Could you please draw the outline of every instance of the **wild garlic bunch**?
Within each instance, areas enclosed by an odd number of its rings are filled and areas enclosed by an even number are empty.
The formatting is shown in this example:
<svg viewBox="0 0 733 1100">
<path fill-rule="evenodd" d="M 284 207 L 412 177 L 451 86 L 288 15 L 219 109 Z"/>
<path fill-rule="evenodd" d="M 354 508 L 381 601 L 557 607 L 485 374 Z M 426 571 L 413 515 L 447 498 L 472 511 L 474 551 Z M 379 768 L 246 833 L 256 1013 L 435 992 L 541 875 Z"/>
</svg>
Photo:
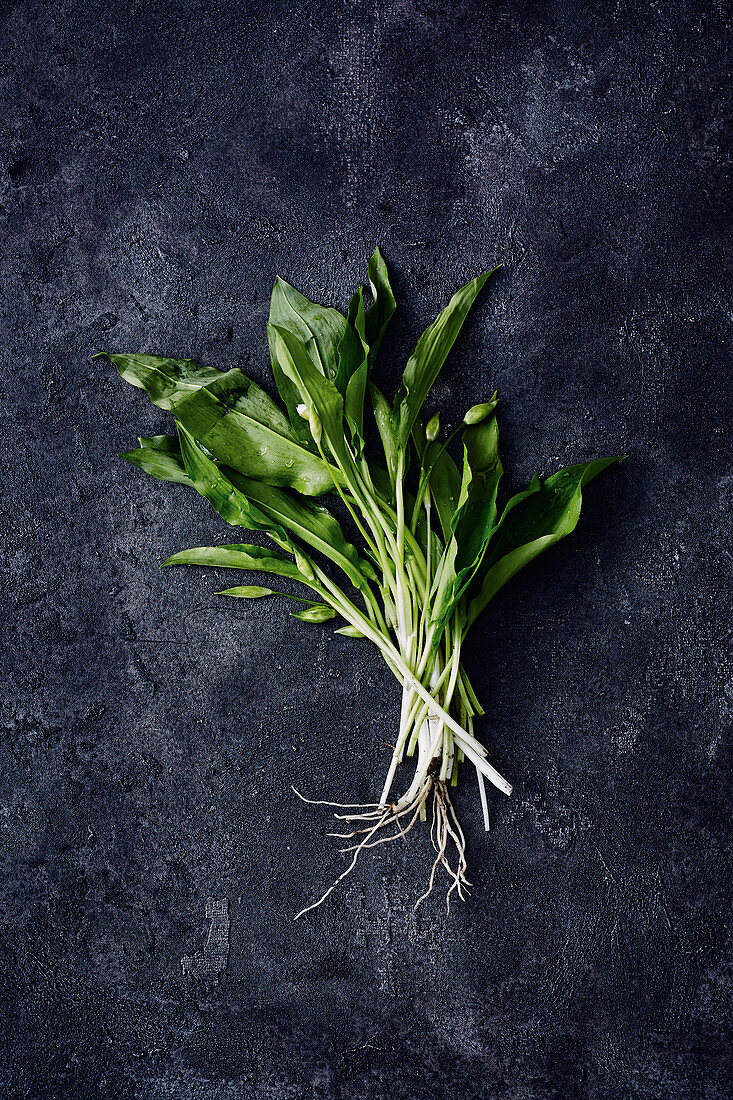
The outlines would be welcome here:
<svg viewBox="0 0 733 1100">
<path fill-rule="evenodd" d="M 220 594 L 247 599 L 287 596 L 303 605 L 294 616 L 306 624 L 341 619 L 336 633 L 373 642 L 402 687 L 401 716 L 385 780 L 375 804 L 339 807 L 351 863 L 320 900 L 301 912 L 315 908 L 352 869 L 363 850 L 404 836 L 432 810 L 432 839 L 437 853 L 424 897 L 431 891 L 439 865 L 449 873 L 448 901 L 454 889 L 462 898 L 468 885 L 464 835 L 448 795 L 463 762 L 475 769 L 486 829 L 490 826 L 485 780 L 508 796 L 512 788 L 489 761 L 486 747 L 475 737 L 474 720 L 484 713 L 460 659 L 466 635 L 487 604 L 517 571 L 576 527 L 584 486 L 616 458 L 580 463 L 542 480 L 535 475 L 523 491 L 502 499 L 496 395 L 468 410 L 459 428 L 442 441 L 438 414 L 423 423 L 423 405 L 478 293 L 493 272 L 485 272 L 460 289 L 418 340 L 393 401 L 373 381 L 374 362 L 396 304 L 384 260 L 377 248 L 368 266 L 372 302 L 366 309 L 362 287 L 352 296 L 347 315 L 312 303 L 278 277 L 272 293 L 268 330 L 272 370 L 279 403 L 238 368 L 223 372 L 190 361 L 138 354 L 108 355 L 124 380 L 146 390 L 154 404 L 175 414 L 177 434 L 144 438 L 124 457 L 158 479 L 190 485 L 205 497 L 227 523 L 266 535 L 272 545 L 238 543 L 192 548 L 173 555 L 164 565 L 199 565 L 271 574 L 303 585 L 308 597 L 257 585 L 232 586 Z M 398 769 L 409 758 L 414 764 L 413 776 L 394 793 Z M 331 497 L 343 502 L 345 528 L 323 501 Z M 460 431 L 461 443 L 457 463 L 447 447 Z M 374 454 L 366 440 L 380 439 L 382 454 Z"/>
</svg>

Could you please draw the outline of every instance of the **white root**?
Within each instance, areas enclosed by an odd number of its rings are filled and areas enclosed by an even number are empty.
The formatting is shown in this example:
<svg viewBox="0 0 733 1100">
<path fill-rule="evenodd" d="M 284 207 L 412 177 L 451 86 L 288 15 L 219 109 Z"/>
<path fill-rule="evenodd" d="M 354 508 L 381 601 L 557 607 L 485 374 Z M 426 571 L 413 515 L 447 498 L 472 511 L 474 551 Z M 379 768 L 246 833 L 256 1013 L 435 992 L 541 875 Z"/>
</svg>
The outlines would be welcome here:
<svg viewBox="0 0 733 1100">
<path fill-rule="evenodd" d="M 379 809 L 376 822 L 374 811 L 361 814 L 348 815 L 350 820 L 371 822 L 364 827 L 347 834 L 328 834 L 348 839 L 363 834 L 363 840 L 340 850 L 344 853 L 354 853 L 348 866 L 318 900 L 300 911 L 295 919 L 319 907 L 333 891 L 354 869 L 361 853 L 366 849 L 401 839 L 407 843 L 407 835 L 415 825 L 431 793 L 433 794 L 433 813 L 431 827 L 431 836 L 437 855 L 431 871 L 428 888 L 415 904 L 415 908 L 432 893 L 438 866 L 442 864 L 452 881 L 446 895 L 446 907 L 450 911 L 450 895 L 455 889 L 463 900 L 470 884 L 466 877 L 465 839 L 452 806 L 446 784 L 427 774 L 418 792 L 404 805 L 403 800 L 388 807 Z M 453 868 L 445 854 L 450 840 L 454 843 L 457 855 L 457 868 Z M 393 827 L 397 830 L 373 839 L 380 830 Z M 411 816 L 407 826 L 402 827 L 402 818 Z M 343 819 L 346 815 L 333 815 Z"/>
<path fill-rule="evenodd" d="M 305 803 L 311 805 L 324 805 L 329 807 L 348 808 L 361 808 L 378 807 L 379 803 L 364 803 L 346 804 L 334 802 L 326 800 L 316 800 L 307 798 L 303 795 L 291 784 L 291 789 L 296 795 L 300 799 Z"/>
<path fill-rule="evenodd" d="M 336 838 L 354 843 L 345 845 L 339 852 L 353 855 L 347 867 L 317 901 L 301 910 L 295 919 L 319 907 L 334 890 L 354 870 L 362 851 L 401 839 L 405 841 L 418 820 L 425 820 L 427 804 L 432 793 L 431 842 L 436 853 L 426 890 L 415 903 L 416 909 L 433 891 L 439 866 L 443 868 L 451 881 L 446 893 L 446 906 L 449 913 L 451 896 L 455 892 L 464 901 L 471 885 L 468 879 L 465 837 L 451 802 L 448 784 L 452 776 L 455 753 L 473 763 L 477 773 L 485 828 L 489 828 L 488 807 L 484 779 L 488 778 L 500 790 L 510 794 L 511 787 L 488 762 L 486 749 L 473 736 L 472 704 L 465 701 L 463 715 L 467 730 L 448 714 L 447 709 L 459 678 L 459 651 L 458 647 L 442 671 L 433 670 L 429 693 L 411 673 L 402 678 L 403 690 L 399 732 L 380 803 L 349 804 L 307 798 L 293 787 L 294 792 L 304 803 L 334 808 L 334 818 L 346 824 L 346 830 L 327 834 Z M 405 746 L 409 739 L 408 754 L 416 747 L 418 756 L 412 781 L 398 800 L 387 805 L 386 800 Z M 443 687 L 442 706 L 435 699 Z M 453 864 L 448 853 L 454 849 L 456 854 Z"/>
<path fill-rule="evenodd" d="M 381 825 L 388 815 L 386 812 L 383 817 L 367 834 L 364 841 L 357 847 L 352 860 L 349 866 L 335 881 L 325 892 L 321 898 L 316 902 L 306 907 L 299 912 L 294 919 L 297 920 L 306 913 L 319 907 L 344 878 L 352 871 L 355 866 L 361 851 L 370 837 Z"/>
<path fill-rule="evenodd" d="M 431 872 L 427 889 L 415 904 L 415 909 L 432 893 L 435 877 L 439 865 L 443 866 L 453 881 L 446 894 L 446 908 L 450 912 L 450 896 L 455 889 L 463 901 L 470 885 L 465 874 L 467 864 L 465 856 L 465 839 L 452 806 L 446 785 L 439 780 L 433 784 L 433 818 L 431 826 L 431 839 L 437 854 Z M 455 870 L 451 866 L 446 854 L 449 838 L 454 843 L 458 858 L 458 864 Z M 451 817 L 456 825 L 455 830 L 451 824 Z"/>
</svg>

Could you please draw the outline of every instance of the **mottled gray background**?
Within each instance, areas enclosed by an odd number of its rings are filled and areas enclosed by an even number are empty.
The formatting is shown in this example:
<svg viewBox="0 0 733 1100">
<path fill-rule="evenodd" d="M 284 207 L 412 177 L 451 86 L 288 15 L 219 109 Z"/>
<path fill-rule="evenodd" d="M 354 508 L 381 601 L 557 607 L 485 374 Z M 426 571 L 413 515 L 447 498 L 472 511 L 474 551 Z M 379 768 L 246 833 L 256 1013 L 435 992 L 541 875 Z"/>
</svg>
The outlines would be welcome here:
<svg viewBox="0 0 733 1100">
<path fill-rule="evenodd" d="M 724 357 L 725 20 L 722 3 L 423 2 L 343 3 L 20 3 L 3 5 L 2 42 L 3 525 L 7 535 L 0 808 L 2 871 L 2 1094 L 8 1098 L 178 1100 L 479 1100 L 719 1100 L 730 1096 L 731 864 L 726 830 L 733 766 L 725 729 L 733 711 L 727 585 L 731 559 L 730 385 Z M 270 286 L 278 272 L 311 296 L 344 307 L 378 242 L 390 263 L 400 307 L 383 355 L 383 382 L 390 387 L 419 332 L 460 283 L 500 259 L 506 268 L 485 293 L 434 396 L 450 418 L 499 387 L 505 463 L 516 481 L 594 455 L 628 452 L 630 459 L 591 486 L 579 531 L 506 588 L 476 631 L 468 662 L 489 714 L 480 731 L 516 793 L 491 797 L 493 833 L 483 835 L 475 781 L 468 773 L 456 800 L 468 835 L 474 896 L 447 916 L 439 895 L 413 913 L 430 859 L 426 836 L 373 853 L 322 911 L 294 925 L 292 916 L 341 869 L 325 813 L 297 803 L 290 782 L 314 796 L 369 800 L 379 789 L 398 712 L 397 684 L 364 645 L 292 621 L 282 603 L 239 607 L 212 597 L 222 577 L 202 570 L 157 572 L 169 552 L 229 537 L 223 523 L 183 487 L 158 484 L 116 458 L 138 435 L 165 430 L 170 420 L 90 355 L 98 349 L 158 351 L 269 377 L 265 328 Z"/>
</svg>

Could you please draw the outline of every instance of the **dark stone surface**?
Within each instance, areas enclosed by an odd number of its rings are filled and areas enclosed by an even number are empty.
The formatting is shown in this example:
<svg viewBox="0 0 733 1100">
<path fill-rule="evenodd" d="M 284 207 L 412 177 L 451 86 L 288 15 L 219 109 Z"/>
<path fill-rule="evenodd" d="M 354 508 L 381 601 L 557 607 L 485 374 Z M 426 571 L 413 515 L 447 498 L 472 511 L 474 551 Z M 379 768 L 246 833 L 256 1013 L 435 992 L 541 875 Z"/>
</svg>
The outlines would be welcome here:
<svg viewBox="0 0 733 1100">
<path fill-rule="evenodd" d="M 0 854 L 2 858 L 2 1095 L 9 1098 L 220 1100 L 480 1098 L 484 1100 L 719 1100 L 730 1095 L 730 742 L 725 739 L 733 705 L 727 588 L 731 559 L 730 378 L 724 366 L 724 34 L 723 3 L 439 3 L 399 0 L 374 4 L 61 3 L 7 3 L 2 10 L 4 137 L 0 145 L 2 222 L 5 610 Z M 292 918 L 341 868 L 325 815 L 296 802 L 289 783 L 317 796 L 367 800 L 379 787 L 399 706 L 396 685 L 373 653 L 322 628 L 298 627 L 281 606 L 234 608 L 215 601 L 216 576 L 156 569 L 170 551 L 227 537 L 218 519 L 182 487 L 159 485 L 115 458 L 139 435 L 165 429 L 169 419 L 90 356 L 98 348 L 159 351 L 268 376 L 265 324 L 270 286 L 278 272 L 311 296 L 344 307 L 377 242 L 390 262 L 400 305 L 382 367 L 390 386 L 419 331 L 461 282 L 498 258 L 507 266 L 478 307 L 435 395 L 452 416 L 499 386 L 506 467 L 517 480 L 584 457 L 629 451 L 629 461 L 593 485 L 578 533 L 511 584 L 476 630 L 468 661 L 490 715 L 480 729 L 516 794 L 491 798 L 494 831 L 484 837 L 475 783 L 468 774 L 456 800 L 468 835 L 474 896 L 447 916 L 439 895 L 412 912 L 430 860 L 426 837 L 373 854 L 319 914 L 294 924 Z"/>
</svg>

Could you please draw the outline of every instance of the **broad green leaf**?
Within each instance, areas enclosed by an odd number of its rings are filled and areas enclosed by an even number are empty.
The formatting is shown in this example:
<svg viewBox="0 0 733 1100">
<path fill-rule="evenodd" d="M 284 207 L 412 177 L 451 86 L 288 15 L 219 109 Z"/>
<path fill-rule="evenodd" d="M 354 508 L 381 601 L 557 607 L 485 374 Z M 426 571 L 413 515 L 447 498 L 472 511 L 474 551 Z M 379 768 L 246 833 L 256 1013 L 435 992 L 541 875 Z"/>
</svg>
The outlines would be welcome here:
<svg viewBox="0 0 733 1100">
<path fill-rule="evenodd" d="M 339 362 L 335 383 L 338 390 L 345 397 L 347 385 L 354 372 L 367 360 L 369 350 L 365 338 L 365 319 L 362 287 L 352 297 L 349 305 L 346 328 L 338 350 Z"/>
<path fill-rule="evenodd" d="M 238 368 L 219 373 L 217 377 L 180 401 L 177 410 L 180 419 L 180 410 L 195 409 L 201 431 L 209 430 L 219 418 L 221 408 L 238 412 L 288 438 L 297 441 L 287 417 L 277 404 L 263 390 Z"/>
<path fill-rule="evenodd" d="M 463 435 L 464 451 L 464 471 L 457 505 L 450 523 L 451 532 L 437 575 L 438 589 L 431 607 L 431 621 L 437 628 L 436 645 L 442 636 L 442 630 L 463 596 L 482 560 L 496 525 L 496 500 L 499 482 L 503 471 L 499 455 L 497 419 L 494 413 L 491 418 L 466 428 Z"/>
<path fill-rule="evenodd" d="M 174 359 L 144 354 L 110 354 L 103 352 L 94 357 L 105 357 L 111 361 L 123 379 L 135 386 L 146 390 L 155 405 L 169 411 L 175 411 L 180 401 L 203 386 L 221 376 L 221 372 L 187 359 Z"/>
<path fill-rule="evenodd" d="M 288 419 L 280 408 L 263 389 L 237 367 L 225 372 L 199 365 L 189 360 L 177 360 L 145 355 L 109 355 L 101 353 L 111 360 L 123 378 L 132 384 L 147 391 L 153 403 L 164 409 L 176 412 L 181 404 L 204 387 L 228 407 L 233 408 L 285 435 L 292 434 Z"/>
<path fill-rule="evenodd" d="M 334 487 L 331 472 L 319 456 L 299 442 L 281 413 L 282 422 L 266 424 L 257 418 L 258 413 L 251 405 L 251 389 L 242 395 L 238 379 L 229 377 L 233 372 L 220 376 L 215 385 L 203 387 L 179 403 L 177 410 L 178 419 L 190 433 L 219 461 L 242 473 L 275 485 L 289 486 L 308 496 L 317 496 Z M 256 397 L 259 409 L 263 391 L 259 390 Z"/>
<path fill-rule="evenodd" d="M 369 262 L 368 269 L 370 285 L 373 297 L 373 303 L 366 313 L 365 320 L 365 330 L 366 342 L 369 348 L 369 364 L 372 364 L 377 353 L 388 324 L 396 308 L 396 301 L 390 285 L 386 264 L 377 246 Z"/>
<path fill-rule="evenodd" d="M 467 449 L 464 445 L 464 460 L 461 484 L 457 502 L 451 522 L 450 536 L 447 541 L 437 569 L 430 598 L 430 621 L 435 626 L 440 626 L 447 618 L 453 605 L 459 581 L 456 562 L 459 545 L 452 527 L 459 525 L 468 503 L 473 474 L 468 458 Z M 438 632 L 434 639 L 434 648 L 438 647 L 442 635 Z"/>
<path fill-rule="evenodd" d="M 368 563 L 362 560 L 353 544 L 347 540 L 339 523 L 326 508 L 295 495 L 291 491 L 266 484 L 247 477 L 228 467 L 219 468 L 204 455 L 189 435 L 189 462 L 197 466 L 197 485 L 187 474 L 178 437 L 160 436 L 141 440 L 141 450 L 129 453 L 132 462 L 156 476 L 184 483 L 199 490 L 226 520 L 251 529 L 274 532 L 282 539 L 286 529 L 336 564 L 359 590 L 365 591 L 368 572 L 374 573 Z"/>
<path fill-rule="evenodd" d="M 371 380 L 368 384 L 368 389 L 374 412 L 375 420 L 384 451 L 390 483 L 393 490 L 396 482 L 400 449 L 400 444 L 390 405 L 382 392 Z"/>
<path fill-rule="evenodd" d="M 283 542 L 287 542 L 287 535 L 284 529 L 255 505 L 235 487 L 213 460 L 203 453 L 197 442 L 183 426 L 179 424 L 179 433 L 182 455 L 187 475 L 198 492 L 207 499 L 223 519 L 230 524 L 267 532 Z"/>
<path fill-rule="evenodd" d="M 184 426 L 218 460 L 244 473 L 259 477 L 273 484 L 290 486 L 309 496 L 316 496 L 334 487 L 331 475 L 311 444 L 304 446 L 280 408 L 261 388 L 238 369 L 222 372 L 200 366 L 188 360 L 174 360 L 142 355 L 113 355 L 108 357 L 127 381 L 146 390 L 154 403 L 165 409 L 173 409 Z M 152 456 L 129 452 L 128 459 L 153 473 Z M 164 463 L 158 463 L 158 467 L 161 477 Z M 166 474 L 174 472 L 167 463 Z"/>
<path fill-rule="evenodd" d="M 334 382 L 317 370 L 302 341 L 291 333 L 276 326 L 270 326 L 273 344 L 278 354 L 278 359 L 285 374 L 295 385 L 300 395 L 300 401 L 306 405 L 309 416 L 315 411 L 322 427 L 323 437 L 341 469 L 346 471 L 353 466 L 353 458 L 348 448 L 344 432 L 344 401 Z"/>
<path fill-rule="evenodd" d="M 537 473 L 535 473 L 525 489 L 512 496 L 505 505 L 499 518 L 496 523 L 491 536 L 494 537 L 503 524 L 509 514 L 520 504 L 535 493 L 542 490 L 542 484 Z"/>
<path fill-rule="evenodd" d="M 291 616 L 301 621 L 311 623 L 322 623 L 336 617 L 337 613 L 331 608 L 323 604 L 313 604 L 315 605 L 301 611 L 291 613 Z"/>
<path fill-rule="evenodd" d="M 450 537 L 450 525 L 460 493 L 461 481 L 461 474 L 456 464 L 448 453 L 444 451 L 437 460 L 430 477 L 430 488 L 445 540 Z"/>
<path fill-rule="evenodd" d="M 507 581 L 542 552 L 573 531 L 580 515 L 583 487 L 610 465 L 620 460 L 615 456 L 573 466 L 558 472 L 547 479 L 538 491 L 533 493 L 515 507 L 503 523 L 476 579 L 481 582 L 480 588 L 469 604 L 467 622 L 469 626 Z"/>
<path fill-rule="evenodd" d="M 400 446 L 406 447 L 415 421 L 428 394 L 455 341 L 469 311 L 478 294 L 489 277 L 498 269 L 494 268 L 473 279 L 456 293 L 447 306 L 421 336 L 403 374 L 402 385 L 396 399 L 394 412 Z"/>
<path fill-rule="evenodd" d="M 254 504 L 275 522 L 324 555 L 341 569 L 356 587 L 362 590 L 366 590 L 366 582 L 357 550 L 347 539 L 340 525 L 333 515 L 324 507 L 299 498 L 288 491 L 264 484 L 232 472 L 231 478 L 234 485 Z"/>
<path fill-rule="evenodd" d="M 412 436 L 418 456 L 421 461 L 420 480 L 429 472 L 428 483 L 445 541 L 449 540 L 452 532 L 451 524 L 459 497 L 462 478 L 461 473 L 453 460 L 437 439 L 427 444 L 425 427 L 418 416 L 413 427 Z"/>
<path fill-rule="evenodd" d="M 460 517 L 451 523 L 457 542 L 456 568 L 459 573 L 472 568 L 479 559 L 495 523 L 497 491 L 503 470 L 499 454 L 499 434 L 496 414 L 489 419 L 465 429 L 463 436 L 466 456 L 472 475 L 465 507 Z"/>
<path fill-rule="evenodd" d="M 190 485 L 193 485 L 186 472 L 182 457 L 178 437 L 161 435 L 159 436 L 139 438 L 140 448 L 123 453 L 119 456 L 160 480 Z"/>
<path fill-rule="evenodd" d="M 289 284 L 278 277 L 273 290 L 269 319 L 270 323 L 297 336 L 304 345 L 313 363 L 323 376 L 335 381 L 339 366 L 338 349 L 346 330 L 346 319 L 335 309 L 318 305 L 309 301 Z"/>
<path fill-rule="evenodd" d="M 138 441 L 141 449 L 150 449 L 162 454 L 168 454 L 180 459 L 182 463 L 179 437 L 176 435 L 163 434 L 150 437 L 138 437 Z"/>
<path fill-rule="evenodd" d="M 287 437 L 295 439 L 291 426 L 285 413 L 269 395 L 239 368 L 234 368 L 224 372 L 217 372 L 216 377 L 194 392 L 197 397 L 202 398 L 208 395 L 227 408 L 237 411 Z M 178 402 L 177 411 L 184 403 L 184 397 Z M 188 393 L 187 397 L 194 396 Z"/>
<path fill-rule="evenodd" d="M 368 377 L 368 365 L 366 359 L 354 373 L 349 380 L 346 391 L 345 402 L 345 414 L 352 431 L 352 443 L 357 456 L 361 456 L 364 446 L 363 433 L 364 402 Z"/>
<path fill-rule="evenodd" d="M 212 547 L 197 547 L 184 550 L 173 555 L 162 564 L 161 568 L 173 565 L 195 565 L 219 568 L 230 568 L 271 573 L 301 582 L 313 588 L 310 580 L 303 575 L 295 563 L 274 551 L 267 548 L 249 544 L 232 544 Z"/>
<path fill-rule="evenodd" d="M 344 397 L 345 414 L 351 429 L 352 442 L 357 457 L 363 453 L 363 432 L 364 403 L 369 367 L 369 348 L 365 338 L 365 320 L 361 287 L 350 303 L 347 332 L 340 347 L 340 361 L 337 387 Z"/>
<path fill-rule="evenodd" d="M 271 299 L 268 330 L 270 336 L 270 325 L 287 331 L 300 340 L 318 371 L 325 377 L 335 380 L 339 370 L 339 348 L 346 332 L 347 321 L 338 311 L 312 303 L 290 285 L 278 277 L 275 282 Z M 295 431 L 301 439 L 307 439 L 307 424 L 305 430 L 296 408 L 300 400 L 296 387 L 283 368 L 278 355 L 278 349 L 270 338 L 270 348 L 272 369 L 277 388 L 287 408 L 291 423 Z"/>
</svg>

